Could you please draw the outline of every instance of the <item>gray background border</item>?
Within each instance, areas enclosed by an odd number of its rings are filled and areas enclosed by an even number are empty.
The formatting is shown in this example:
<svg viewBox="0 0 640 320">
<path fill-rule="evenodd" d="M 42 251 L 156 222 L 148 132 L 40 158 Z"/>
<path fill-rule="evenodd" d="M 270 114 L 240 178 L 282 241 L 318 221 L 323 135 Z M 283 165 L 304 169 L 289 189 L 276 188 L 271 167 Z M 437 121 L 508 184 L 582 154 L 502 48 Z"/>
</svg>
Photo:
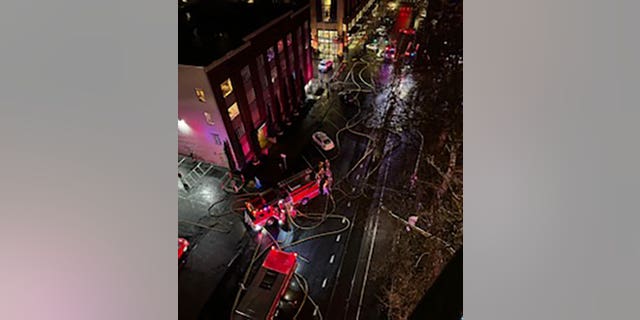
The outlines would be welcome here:
<svg viewBox="0 0 640 320">
<path fill-rule="evenodd" d="M 176 179 L 177 27 L 174 2 L 142 1 L 9 1 L 0 10 L 1 55 L 0 64 L 0 133 L 2 164 L 0 240 L 3 256 L 0 272 L 2 319 L 177 319 L 177 280 L 174 248 L 177 222 Z M 466 319 L 637 319 L 640 257 L 636 202 L 638 186 L 638 110 L 636 101 L 638 68 L 637 1 L 470 1 L 465 4 L 465 239 L 464 302 Z"/>
</svg>

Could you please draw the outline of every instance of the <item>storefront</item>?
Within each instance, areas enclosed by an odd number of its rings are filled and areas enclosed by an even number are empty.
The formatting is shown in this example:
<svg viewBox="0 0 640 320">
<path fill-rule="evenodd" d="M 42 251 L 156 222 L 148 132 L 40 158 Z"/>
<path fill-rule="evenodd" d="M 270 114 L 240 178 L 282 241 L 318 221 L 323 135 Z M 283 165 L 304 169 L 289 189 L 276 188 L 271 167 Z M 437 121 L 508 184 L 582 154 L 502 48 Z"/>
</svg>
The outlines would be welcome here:
<svg viewBox="0 0 640 320">
<path fill-rule="evenodd" d="M 322 59 L 336 60 L 337 55 L 338 55 L 341 43 L 339 41 L 335 41 L 338 39 L 338 34 L 337 30 L 318 30 L 318 43 L 319 57 Z"/>
</svg>

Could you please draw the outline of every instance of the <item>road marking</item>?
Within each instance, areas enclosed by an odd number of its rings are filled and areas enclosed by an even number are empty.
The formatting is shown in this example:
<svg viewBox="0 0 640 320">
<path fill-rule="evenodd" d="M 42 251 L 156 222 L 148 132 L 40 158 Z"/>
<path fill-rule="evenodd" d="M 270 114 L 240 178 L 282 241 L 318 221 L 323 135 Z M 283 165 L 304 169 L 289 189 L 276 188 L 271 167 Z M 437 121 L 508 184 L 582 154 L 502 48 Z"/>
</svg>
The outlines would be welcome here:
<svg viewBox="0 0 640 320">
<path fill-rule="evenodd" d="M 335 254 L 332 254 L 330 258 L 329 263 L 332 264 L 334 262 Z"/>
<path fill-rule="evenodd" d="M 305 156 L 301 154 L 301 156 L 305 162 L 306 162 L 309 167 L 309 168 L 313 169 L 313 167 L 310 162 L 305 158 L 307 157 L 303 157 Z"/>
<path fill-rule="evenodd" d="M 325 288 L 327 283 L 327 278 L 324 278 L 322 285 L 322 288 Z"/>
<path fill-rule="evenodd" d="M 334 122 L 329 119 L 326 119 L 327 122 L 335 128 L 339 130 L 341 129 L 334 123 Z"/>
<path fill-rule="evenodd" d="M 341 235 L 339 234 L 336 239 L 336 242 L 339 242 L 341 238 Z"/>
<path fill-rule="evenodd" d="M 313 143 L 314 147 L 321 155 L 325 160 L 329 160 L 328 159 L 321 149 L 314 143 L 314 145 Z M 311 168 L 313 168 L 312 166 Z"/>
<path fill-rule="evenodd" d="M 380 209 L 382 205 L 387 178 L 388 177 L 389 165 L 387 164 L 384 177 L 382 186 L 383 186 L 380 196 L 379 201 L 378 209 L 376 213 L 376 219 L 372 238 L 364 277 L 357 312 L 356 316 L 356 320 L 360 319 L 359 318 L 360 312 L 362 305 L 369 271 L 377 232 L 379 220 Z"/>
</svg>

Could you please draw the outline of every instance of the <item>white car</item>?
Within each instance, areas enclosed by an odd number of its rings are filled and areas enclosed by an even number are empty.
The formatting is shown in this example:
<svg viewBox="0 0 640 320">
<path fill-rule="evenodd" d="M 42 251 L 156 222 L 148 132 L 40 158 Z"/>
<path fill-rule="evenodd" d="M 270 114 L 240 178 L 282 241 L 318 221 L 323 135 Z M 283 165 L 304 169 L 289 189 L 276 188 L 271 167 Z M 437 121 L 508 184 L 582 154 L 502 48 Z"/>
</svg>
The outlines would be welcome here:
<svg viewBox="0 0 640 320">
<path fill-rule="evenodd" d="M 321 60 L 318 66 L 318 71 L 321 72 L 326 72 L 332 69 L 333 65 L 333 61 L 329 60 Z"/>
<path fill-rule="evenodd" d="M 377 52 L 378 48 L 378 47 L 377 43 L 375 43 L 371 42 L 373 43 L 368 43 L 366 46 L 367 49 L 374 52 Z"/>
<path fill-rule="evenodd" d="M 312 79 L 310 82 L 305 85 L 305 91 L 307 100 L 311 100 L 315 101 L 320 99 L 324 91 L 324 89 L 319 79 Z"/>
<path fill-rule="evenodd" d="M 333 149 L 335 146 L 333 142 L 328 136 L 327 134 L 321 131 L 317 131 L 319 132 L 315 132 L 312 136 L 313 141 L 321 147 L 324 151 L 328 151 Z"/>
</svg>

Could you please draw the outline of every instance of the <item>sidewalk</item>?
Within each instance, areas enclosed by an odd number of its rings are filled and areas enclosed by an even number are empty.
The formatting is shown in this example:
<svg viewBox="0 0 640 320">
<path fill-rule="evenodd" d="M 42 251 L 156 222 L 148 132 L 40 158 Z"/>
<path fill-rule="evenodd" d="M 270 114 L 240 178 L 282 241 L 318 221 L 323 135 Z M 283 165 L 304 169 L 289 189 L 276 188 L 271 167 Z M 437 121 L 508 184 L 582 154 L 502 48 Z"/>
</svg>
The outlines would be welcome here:
<svg viewBox="0 0 640 320">
<path fill-rule="evenodd" d="M 229 262 L 233 259 L 237 252 L 242 249 L 245 229 L 241 219 L 238 215 L 226 214 L 226 209 L 233 197 L 225 193 L 220 187 L 220 182 L 224 173 L 219 170 L 212 170 L 202 178 L 198 184 L 187 192 L 179 182 L 178 201 L 178 236 L 185 238 L 191 243 L 186 256 L 186 263 L 179 269 L 179 319 L 193 320 L 198 319 L 201 311 L 207 302 L 211 294 L 220 282 Z M 177 169 L 185 175 L 195 163 L 186 163 Z M 209 209 L 214 202 L 216 204 L 210 214 Z"/>
</svg>

